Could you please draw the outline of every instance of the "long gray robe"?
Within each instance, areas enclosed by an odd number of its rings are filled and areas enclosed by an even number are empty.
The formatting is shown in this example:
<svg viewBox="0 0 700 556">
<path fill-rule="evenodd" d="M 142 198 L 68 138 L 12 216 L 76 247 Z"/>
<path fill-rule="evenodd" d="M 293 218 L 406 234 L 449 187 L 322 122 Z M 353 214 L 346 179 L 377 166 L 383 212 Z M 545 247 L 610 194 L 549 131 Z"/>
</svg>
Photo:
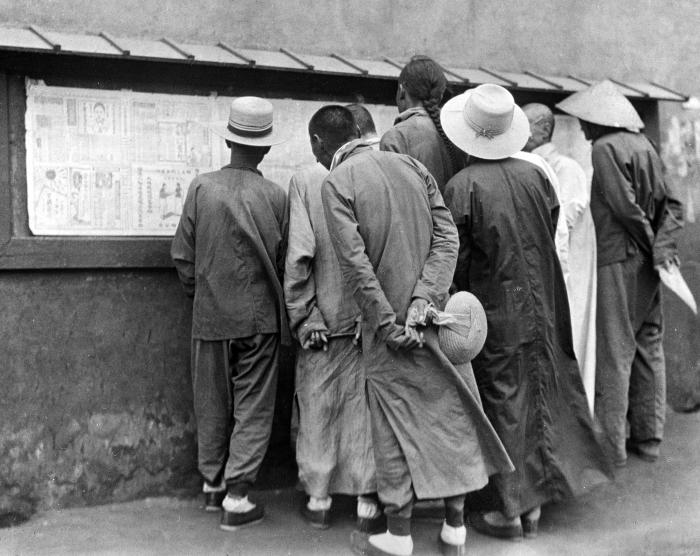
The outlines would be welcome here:
<svg viewBox="0 0 700 556">
<path fill-rule="evenodd" d="M 512 466 L 492 427 L 463 379 L 439 349 L 435 330 L 426 329 L 426 347 L 407 351 L 392 351 L 385 343 L 383 333 L 390 324 L 404 324 L 408 307 L 413 297 L 423 298 L 442 308 L 446 300 L 457 253 L 457 237 L 453 222 L 433 179 L 422 165 L 410 157 L 394 153 L 380 152 L 359 145 L 345 153 L 344 160 L 330 173 L 323 186 L 322 197 L 329 229 L 347 286 L 353 291 L 363 316 L 363 350 L 373 431 L 383 437 L 393 435 L 402 453 L 388 453 L 375 443 L 379 497 L 393 486 L 384 475 L 387 466 L 405 460 L 416 496 L 420 498 L 439 498 L 460 494 L 480 488 L 486 483 L 489 474 L 512 471 Z"/>
<path fill-rule="evenodd" d="M 360 348 L 353 344 L 352 337 L 340 337 L 329 340 L 328 351 L 299 349 L 297 353 L 295 380 L 295 390 L 299 411 L 299 426 L 296 449 L 300 480 L 308 495 L 320 498 L 336 493 L 359 495 L 376 491 L 376 484 L 368 406 L 364 389 L 364 377 Z M 330 334 L 353 333 L 359 310 L 349 290 L 344 286 L 340 267 L 329 236 L 321 200 L 321 185 L 328 172 L 320 164 L 293 175 L 289 187 L 289 237 L 285 269 L 284 290 L 291 330 L 302 344 L 308 339 L 311 330 L 325 329 Z"/>
<path fill-rule="evenodd" d="M 595 436 L 577 363 L 574 355 L 566 291 L 554 244 L 554 236 L 558 214 L 558 201 L 554 190 L 541 169 L 526 161 L 510 158 L 505 160 L 476 162 L 455 175 L 447 185 L 445 197 L 460 233 L 460 252 L 455 279 L 459 288 L 472 292 L 484 305 L 489 325 L 485 347 L 472 363 L 486 413 L 496 429 L 517 469 L 515 474 L 495 477 L 482 498 L 468 501 L 468 505 L 500 510 L 512 518 L 546 502 L 579 494 L 608 480 L 609 467 Z"/>
</svg>

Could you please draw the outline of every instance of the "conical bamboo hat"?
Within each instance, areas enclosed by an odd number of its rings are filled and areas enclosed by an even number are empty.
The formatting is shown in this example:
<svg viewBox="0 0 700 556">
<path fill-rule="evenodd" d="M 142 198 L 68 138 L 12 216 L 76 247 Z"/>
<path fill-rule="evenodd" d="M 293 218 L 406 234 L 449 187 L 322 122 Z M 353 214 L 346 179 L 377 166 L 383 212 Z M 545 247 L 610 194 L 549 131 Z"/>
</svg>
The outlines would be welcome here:
<svg viewBox="0 0 700 556">
<path fill-rule="evenodd" d="M 643 128 L 644 124 L 639 115 L 631 103 L 610 80 L 605 80 L 591 86 L 585 90 L 574 93 L 556 105 L 560 110 L 587 122 L 609 127 L 624 128 L 637 131 Z"/>
</svg>

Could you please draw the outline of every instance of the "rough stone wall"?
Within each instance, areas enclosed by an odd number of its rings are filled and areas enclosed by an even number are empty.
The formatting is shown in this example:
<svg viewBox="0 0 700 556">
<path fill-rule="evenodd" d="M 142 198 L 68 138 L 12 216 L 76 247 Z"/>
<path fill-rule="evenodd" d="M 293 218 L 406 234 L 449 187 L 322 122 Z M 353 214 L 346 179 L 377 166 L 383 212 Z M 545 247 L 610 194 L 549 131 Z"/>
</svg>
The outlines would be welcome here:
<svg viewBox="0 0 700 556">
<path fill-rule="evenodd" d="M 174 271 L 3 272 L 0 276 L 0 292 L 3 338 L 3 400 L 0 409 L 0 508 L 28 509 L 82 505 L 191 488 L 195 483 L 194 431 L 189 374 L 190 304 L 180 290 Z"/>
</svg>

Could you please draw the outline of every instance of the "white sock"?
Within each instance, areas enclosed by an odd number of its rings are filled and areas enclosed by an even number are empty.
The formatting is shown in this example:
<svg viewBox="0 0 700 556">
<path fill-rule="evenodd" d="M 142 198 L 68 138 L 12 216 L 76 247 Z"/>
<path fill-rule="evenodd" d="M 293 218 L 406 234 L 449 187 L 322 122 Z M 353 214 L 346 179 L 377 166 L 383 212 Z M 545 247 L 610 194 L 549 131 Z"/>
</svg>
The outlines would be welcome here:
<svg viewBox="0 0 700 556">
<path fill-rule="evenodd" d="M 311 496 L 307 504 L 307 508 L 312 511 L 324 511 L 330 510 L 332 502 L 332 497 L 319 498 Z"/>
<path fill-rule="evenodd" d="M 249 511 L 255 508 L 255 504 L 250 502 L 247 496 L 241 498 L 232 496 L 231 494 L 227 494 L 222 504 L 222 507 L 225 511 L 235 513 L 244 513 Z"/>
<path fill-rule="evenodd" d="M 387 531 L 387 532 L 369 537 L 369 543 L 384 551 L 399 556 L 411 556 L 413 549 L 413 544 L 411 535 L 394 535 Z"/>
<path fill-rule="evenodd" d="M 212 485 L 205 481 L 203 484 L 203 493 L 223 492 L 226 488 L 225 484 L 223 480 L 221 480 L 218 485 Z"/>
<path fill-rule="evenodd" d="M 541 507 L 537 506 L 525 514 L 526 517 L 531 520 L 538 520 L 541 516 Z"/>
<path fill-rule="evenodd" d="M 517 526 L 520 522 L 520 517 L 516 517 L 511 519 L 507 519 L 501 512 L 496 511 L 492 511 L 484 514 L 484 520 L 488 522 L 490 525 L 497 526 L 505 527 L 510 526 Z"/>
<path fill-rule="evenodd" d="M 466 542 L 467 531 L 466 526 L 454 527 L 448 525 L 446 521 L 443 521 L 442 529 L 440 534 L 443 541 L 448 544 L 458 546 L 464 545 Z"/>
<path fill-rule="evenodd" d="M 366 497 L 358 496 L 357 501 L 357 514 L 358 518 L 371 519 L 377 517 L 381 513 L 376 502 L 372 499 Z"/>
</svg>

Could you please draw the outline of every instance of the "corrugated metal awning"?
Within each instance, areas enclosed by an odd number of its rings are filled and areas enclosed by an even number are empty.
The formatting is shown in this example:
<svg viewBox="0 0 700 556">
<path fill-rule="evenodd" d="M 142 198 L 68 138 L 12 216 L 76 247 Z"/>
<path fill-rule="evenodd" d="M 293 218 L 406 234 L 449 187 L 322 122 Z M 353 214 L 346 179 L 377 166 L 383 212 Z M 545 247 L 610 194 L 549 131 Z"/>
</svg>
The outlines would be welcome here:
<svg viewBox="0 0 700 556">
<path fill-rule="evenodd" d="M 113 37 L 104 32 L 97 34 L 76 34 L 46 31 L 34 26 L 24 28 L 12 28 L 0 27 L 0 51 L 24 51 L 74 55 L 108 57 L 242 67 L 383 79 L 396 79 L 404 63 L 388 58 L 380 60 L 364 60 L 347 57 L 339 52 L 323 56 L 294 52 L 282 47 L 277 51 L 247 49 L 221 42 L 216 45 L 180 43 L 166 37 L 156 40 L 121 37 Z M 573 75 L 557 76 L 526 71 L 516 72 L 496 70 L 488 67 L 464 68 L 450 65 L 443 68 L 450 83 L 468 87 L 486 83 L 496 83 L 512 90 L 545 92 L 566 94 L 582 90 L 595 80 Z M 596 79 L 607 78 L 614 82 L 628 98 L 682 102 L 688 99 L 687 95 L 650 81 L 623 82 L 611 76 L 600 76 Z"/>
</svg>

